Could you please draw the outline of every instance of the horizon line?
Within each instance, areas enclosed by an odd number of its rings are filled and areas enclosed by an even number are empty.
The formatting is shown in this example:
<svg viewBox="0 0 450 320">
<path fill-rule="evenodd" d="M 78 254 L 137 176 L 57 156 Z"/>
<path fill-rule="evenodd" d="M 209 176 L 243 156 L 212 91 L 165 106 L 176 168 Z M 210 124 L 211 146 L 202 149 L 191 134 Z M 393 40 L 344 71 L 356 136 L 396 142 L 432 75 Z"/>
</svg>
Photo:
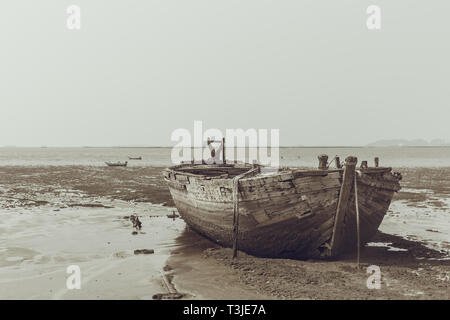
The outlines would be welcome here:
<svg viewBox="0 0 450 320">
<path fill-rule="evenodd" d="M 378 146 L 370 145 L 311 145 L 288 145 L 284 146 L 280 146 L 277 148 L 379 148 L 398 147 L 407 148 L 411 147 L 416 148 L 420 147 L 421 148 L 444 147 L 450 147 L 450 145 L 430 145 L 426 146 L 422 145 L 380 145 Z M 5 146 L 0 146 L 0 148 L 34 148 L 38 149 L 53 148 L 112 148 L 143 148 L 141 149 L 150 148 L 173 148 L 176 146 L 112 146 L 45 146 L 47 145 L 39 146 L 29 146 L 3 145 Z M 236 148 L 258 148 L 261 146 L 252 147 L 247 146 L 243 147 L 233 147 Z M 271 146 L 266 146 L 269 148 Z"/>
</svg>

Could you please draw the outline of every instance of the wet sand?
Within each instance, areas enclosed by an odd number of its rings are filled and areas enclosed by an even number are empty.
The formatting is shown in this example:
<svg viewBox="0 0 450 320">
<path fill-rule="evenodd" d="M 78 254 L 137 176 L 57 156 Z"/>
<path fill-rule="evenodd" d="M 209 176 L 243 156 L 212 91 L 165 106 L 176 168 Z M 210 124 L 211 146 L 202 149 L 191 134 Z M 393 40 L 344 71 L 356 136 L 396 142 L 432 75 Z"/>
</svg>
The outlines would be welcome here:
<svg viewBox="0 0 450 320">
<path fill-rule="evenodd" d="M 361 270 L 356 269 L 355 257 L 350 255 L 337 261 L 306 261 L 256 258 L 240 252 L 238 259 L 231 259 L 230 249 L 222 248 L 190 231 L 181 219 L 166 217 L 175 209 L 160 173 L 162 168 L 148 167 L 114 168 L 81 166 L 11 167 L 0 167 L 0 214 L 3 220 L 0 229 L 0 298 L 77 299 L 142 299 L 165 298 L 204 299 L 450 299 L 450 293 L 450 208 L 450 168 L 399 169 L 403 174 L 402 191 L 398 193 L 375 239 L 362 250 Z M 67 290 L 65 285 L 67 265 L 78 264 L 82 271 L 82 290 Z M 381 289 L 368 289 L 366 267 L 370 265 L 379 265 L 382 276 Z M 142 229 L 135 234 L 129 215 L 138 215 L 143 225 Z M 155 254 L 135 255 L 135 249 L 155 249 Z"/>
<path fill-rule="evenodd" d="M 367 247 L 362 250 L 360 269 L 357 268 L 355 256 L 347 256 L 337 261 L 274 259 L 258 258 L 239 252 L 237 259 L 232 259 L 232 250 L 228 248 L 211 247 L 199 252 L 189 252 L 179 256 L 170 256 L 169 265 L 176 266 L 174 282 L 176 287 L 199 298 L 221 299 L 243 299 L 247 298 L 274 299 L 450 299 L 450 263 L 448 256 L 426 247 L 417 242 L 405 240 L 400 237 L 380 233 L 373 239 L 378 243 L 390 243 L 397 249 L 404 249 L 408 251 L 393 251 L 383 246 Z M 368 289 L 366 284 L 369 275 L 366 268 L 372 265 L 379 265 L 381 273 L 381 289 Z M 254 294 L 250 296 L 241 296 L 240 291 L 230 292 L 229 287 L 249 290 Z"/>
<path fill-rule="evenodd" d="M 139 168 L 132 170 L 86 167 L 0 167 L 0 213 L 2 220 L 0 227 L 0 299 L 152 299 L 154 295 L 171 292 L 164 274 L 164 267 L 172 249 L 178 246 L 176 239 L 186 226 L 181 219 L 169 219 L 174 209 L 163 205 L 168 199 L 167 195 L 160 197 L 159 170 L 153 169 L 143 170 Z M 66 271 L 69 265 L 78 265 L 81 271 L 81 290 L 68 290 L 66 286 L 68 275 Z M 131 215 L 138 216 L 142 224 L 142 230 L 136 230 L 129 219 Z M 142 249 L 154 250 L 153 254 L 137 254 L 133 251 Z"/>
</svg>

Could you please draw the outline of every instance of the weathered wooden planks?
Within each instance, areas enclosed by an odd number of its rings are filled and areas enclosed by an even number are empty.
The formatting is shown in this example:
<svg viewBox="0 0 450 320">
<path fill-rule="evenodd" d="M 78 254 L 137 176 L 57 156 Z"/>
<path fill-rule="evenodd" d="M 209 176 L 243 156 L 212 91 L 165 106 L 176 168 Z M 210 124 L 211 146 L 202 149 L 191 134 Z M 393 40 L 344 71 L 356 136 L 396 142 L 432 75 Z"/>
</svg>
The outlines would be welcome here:
<svg viewBox="0 0 450 320">
<path fill-rule="evenodd" d="M 341 250 L 329 251 L 333 237 L 336 233 L 335 229 L 339 229 L 342 236 L 340 248 L 352 250 L 355 245 L 356 229 L 354 195 L 351 189 L 343 192 L 346 176 L 345 169 L 327 170 L 285 170 L 269 175 L 259 174 L 257 170 L 252 171 L 249 178 L 245 174 L 240 177 L 237 188 L 232 179 L 252 170 L 252 165 L 196 165 L 190 164 L 177 166 L 164 170 L 163 174 L 175 203 L 181 215 L 188 225 L 203 235 L 225 246 L 231 247 L 236 243 L 235 247 L 252 254 L 271 257 L 293 257 L 297 258 L 318 257 L 325 253 L 337 255 Z M 361 232 L 361 243 L 365 243 L 376 231 L 388 208 L 394 192 L 399 189 L 398 178 L 391 173 L 390 168 L 358 169 L 358 190 Z M 338 215 L 342 221 L 336 226 Z M 347 198 L 346 207 L 343 198 Z M 342 214 L 337 215 L 340 209 Z M 233 194 L 234 189 L 238 194 Z"/>
</svg>

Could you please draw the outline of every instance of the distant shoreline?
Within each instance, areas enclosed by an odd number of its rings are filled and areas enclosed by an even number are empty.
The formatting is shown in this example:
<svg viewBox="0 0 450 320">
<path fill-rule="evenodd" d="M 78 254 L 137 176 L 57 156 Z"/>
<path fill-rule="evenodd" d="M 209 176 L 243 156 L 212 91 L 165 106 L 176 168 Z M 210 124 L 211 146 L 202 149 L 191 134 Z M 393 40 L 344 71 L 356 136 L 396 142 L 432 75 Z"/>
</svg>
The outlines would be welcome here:
<svg viewBox="0 0 450 320">
<path fill-rule="evenodd" d="M 169 149 L 175 146 L 44 146 L 6 146 L 0 146 L 0 149 L 78 149 L 116 149 Z M 279 149 L 294 148 L 450 148 L 450 145 L 446 146 L 442 146 L 280 146 Z M 235 147 L 238 148 L 250 148 L 248 147 Z"/>
</svg>

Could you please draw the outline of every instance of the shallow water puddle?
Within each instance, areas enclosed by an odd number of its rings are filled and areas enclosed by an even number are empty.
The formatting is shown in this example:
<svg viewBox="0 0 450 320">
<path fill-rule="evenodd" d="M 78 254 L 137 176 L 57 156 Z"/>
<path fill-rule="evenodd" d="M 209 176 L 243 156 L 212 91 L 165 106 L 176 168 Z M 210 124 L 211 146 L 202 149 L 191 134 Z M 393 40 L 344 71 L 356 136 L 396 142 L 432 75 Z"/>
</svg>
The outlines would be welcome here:
<svg viewBox="0 0 450 320">
<path fill-rule="evenodd" d="M 90 207 L 71 207 L 55 210 L 55 206 L 44 206 L 29 208 L 20 207 L 0 210 L 2 221 L 0 236 L 0 298 L 5 299 L 13 298 L 100 299 L 131 298 L 138 299 L 153 293 L 164 292 L 161 283 L 161 271 L 172 249 L 176 247 L 175 240 L 185 227 L 183 220 L 166 218 L 174 209 L 147 203 L 131 203 L 117 200 L 104 202 L 114 208 Z M 66 270 L 69 265 L 78 265 L 81 270 L 82 289 L 78 290 L 68 290 L 66 286 L 67 275 Z M 143 227 L 136 235 L 132 235 L 133 229 L 132 224 L 126 217 L 138 215 Z M 154 249 L 154 254 L 136 256 L 133 251 L 137 249 Z"/>
<path fill-rule="evenodd" d="M 388 248 L 388 251 L 394 251 L 403 252 L 408 251 L 407 249 L 399 248 L 392 246 L 392 243 L 373 242 L 372 242 L 370 242 L 366 244 L 366 246 L 371 247 L 384 247 Z"/>
<path fill-rule="evenodd" d="M 412 206 L 408 201 L 402 200 L 391 202 L 391 205 L 379 229 L 383 232 L 386 233 L 400 236 L 408 240 L 418 241 L 422 242 L 428 247 L 432 249 L 437 250 L 450 255 L 450 210 L 442 209 L 437 210 L 434 206 L 426 203 L 422 203 L 418 206 Z M 441 198 L 438 200 L 443 202 L 447 208 L 450 208 L 450 199 L 446 198 Z"/>
</svg>

